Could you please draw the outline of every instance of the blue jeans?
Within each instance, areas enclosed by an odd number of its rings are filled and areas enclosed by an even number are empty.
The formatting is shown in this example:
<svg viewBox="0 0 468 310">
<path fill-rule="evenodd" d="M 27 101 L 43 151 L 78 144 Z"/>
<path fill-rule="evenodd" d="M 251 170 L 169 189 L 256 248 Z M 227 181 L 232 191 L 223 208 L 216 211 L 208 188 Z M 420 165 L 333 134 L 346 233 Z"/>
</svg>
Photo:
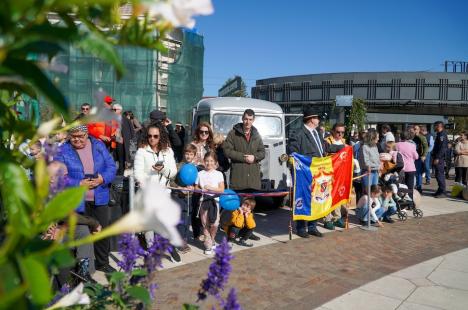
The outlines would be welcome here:
<svg viewBox="0 0 468 310">
<path fill-rule="evenodd" d="M 416 187 L 417 189 L 421 189 L 422 187 L 422 175 L 425 169 L 425 161 L 424 163 L 421 159 L 417 159 L 415 162 L 416 172 Z"/>
<path fill-rule="evenodd" d="M 369 181 L 371 186 L 373 185 L 377 185 L 378 183 L 378 171 L 376 170 L 372 170 L 370 174 L 371 175 L 367 175 L 362 178 L 363 190 L 363 191 L 367 193 Z M 365 174 L 368 172 L 362 169 L 361 174 Z"/>
<path fill-rule="evenodd" d="M 386 211 L 383 213 L 382 218 L 384 219 L 389 218 L 393 215 L 397 213 L 397 208 L 393 206 L 392 207 L 388 207 Z"/>
<path fill-rule="evenodd" d="M 316 225 L 317 221 L 316 220 L 312 221 L 311 221 L 300 220 L 296 221 L 296 229 L 297 233 L 306 232 L 306 222 L 307 224 L 307 230 L 310 232 L 317 230 Z"/>
<path fill-rule="evenodd" d="M 362 207 L 356 209 L 356 216 L 362 221 L 367 221 L 368 219 L 369 208 L 368 205 L 366 205 Z M 385 212 L 384 208 L 380 208 L 375 211 L 377 218 L 381 218 L 384 216 Z M 395 213 L 396 213 L 396 208 L 394 209 Z"/>
<path fill-rule="evenodd" d="M 426 182 L 430 182 L 431 178 L 431 171 L 432 165 L 431 158 L 431 154 L 432 153 L 428 152 L 424 163 L 425 165 L 424 169 Z"/>
</svg>

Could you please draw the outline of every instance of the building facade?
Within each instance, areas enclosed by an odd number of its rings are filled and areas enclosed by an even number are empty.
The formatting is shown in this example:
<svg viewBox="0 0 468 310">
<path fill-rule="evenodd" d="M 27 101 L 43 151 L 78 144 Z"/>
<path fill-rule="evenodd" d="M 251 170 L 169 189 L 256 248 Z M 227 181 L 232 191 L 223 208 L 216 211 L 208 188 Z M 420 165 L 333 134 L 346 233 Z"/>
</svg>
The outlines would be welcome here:
<svg viewBox="0 0 468 310">
<path fill-rule="evenodd" d="M 355 73 L 333 73 L 278 77 L 256 80 L 256 86 L 252 88 L 252 98 L 256 98 L 275 102 L 281 105 L 286 113 L 301 113 L 304 105 L 313 105 L 319 113 L 325 112 L 330 113 L 335 103 L 336 96 L 345 95 L 351 95 L 364 100 L 367 107 L 367 123 L 374 124 L 389 123 L 393 124 L 424 123 L 429 124 L 439 120 L 446 120 L 447 116 L 468 116 L 468 73 L 424 72 L 357 72 Z M 331 115 L 332 120 L 338 116 Z"/>
</svg>

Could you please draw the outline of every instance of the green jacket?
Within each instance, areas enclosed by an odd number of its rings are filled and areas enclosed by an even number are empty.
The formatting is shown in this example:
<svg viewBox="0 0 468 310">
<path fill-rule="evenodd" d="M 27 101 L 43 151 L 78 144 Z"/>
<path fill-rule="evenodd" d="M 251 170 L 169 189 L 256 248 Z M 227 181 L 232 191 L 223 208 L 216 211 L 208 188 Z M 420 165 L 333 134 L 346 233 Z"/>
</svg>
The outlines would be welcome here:
<svg viewBox="0 0 468 310">
<path fill-rule="evenodd" d="M 420 156 L 418 157 L 426 157 L 428 150 L 428 145 L 427 140 L 424 135 L 420 134 L 421 135 L 416 135 L 413 139 L 416 145 L 418 155 Z"/>
<path fill-rule="evenodd" d="M 230 178 L 230 187 L 235 190 L 251 189 L 260 190 L 261 188 L 260 162 L 265 158 L 265 148 L 261 137 L 256 128 L 252 126 L 250 140 L 248 143 L 243 130 L 243 123 L 237 123 L 226 137 L 223 147 L 225 154 L 231 161 Z M 252 164 L 245 163 L 244 155 L 254 155 L 256 161 Z"/>
</svg>

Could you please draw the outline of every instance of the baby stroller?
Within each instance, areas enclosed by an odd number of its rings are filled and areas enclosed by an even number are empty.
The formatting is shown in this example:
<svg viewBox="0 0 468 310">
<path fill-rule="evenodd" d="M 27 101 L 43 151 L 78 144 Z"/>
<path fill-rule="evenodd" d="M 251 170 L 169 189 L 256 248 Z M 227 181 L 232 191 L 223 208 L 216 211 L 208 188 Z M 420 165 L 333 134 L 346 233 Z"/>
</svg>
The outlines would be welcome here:
<svg viewBox="0 0 468 310">
<path fill-rule="evenodd" d="M 408 217 L 408 212 L 412 212 L 414 217 L 419 218 L 423 218 L 423 211 L 415 206 L 416 205 L 409 195 L 409 191 L 408 187 L 400 182 L 403 174 L 402 169 L 404 164 L 400 154 L 398 152 L 397 157 L 397 163 L 387 169 L 386 170 L 384 166 L 384 172 L 381 177 L 379 181 L 379 186 L 390 186 L 393 191 L 393 200 L 395 201 L 397 208 L 397 216 L 401 221 L 405 221 Z"/>
</svg>

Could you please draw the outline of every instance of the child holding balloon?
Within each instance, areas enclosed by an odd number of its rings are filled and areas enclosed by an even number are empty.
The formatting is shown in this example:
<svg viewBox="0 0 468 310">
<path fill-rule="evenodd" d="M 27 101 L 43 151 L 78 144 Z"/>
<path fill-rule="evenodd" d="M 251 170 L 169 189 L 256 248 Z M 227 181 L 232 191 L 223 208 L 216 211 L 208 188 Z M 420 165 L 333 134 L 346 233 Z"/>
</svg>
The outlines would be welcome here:
<svg viewBox="0 0 468 310">
<path fill-rule="evenodd" d="M 218 228 L 220 216 L 219 213 L 219 208 L 218 204 L 219 200 L 215 193 L 223 193 L 225 188 L 223 174 L 217 170 L 217 157 L 215 152 L 209 150 L 204 157 L 205 170 L 199 172 L 196 184 L 197 188 L 207 192 L 202 194 L 199 213 L 203 229 L 204 241 L 204 248 L 205 246 L 204 255 L 210 255 L 215 247 L 215 238 Z"/>
</svg>

